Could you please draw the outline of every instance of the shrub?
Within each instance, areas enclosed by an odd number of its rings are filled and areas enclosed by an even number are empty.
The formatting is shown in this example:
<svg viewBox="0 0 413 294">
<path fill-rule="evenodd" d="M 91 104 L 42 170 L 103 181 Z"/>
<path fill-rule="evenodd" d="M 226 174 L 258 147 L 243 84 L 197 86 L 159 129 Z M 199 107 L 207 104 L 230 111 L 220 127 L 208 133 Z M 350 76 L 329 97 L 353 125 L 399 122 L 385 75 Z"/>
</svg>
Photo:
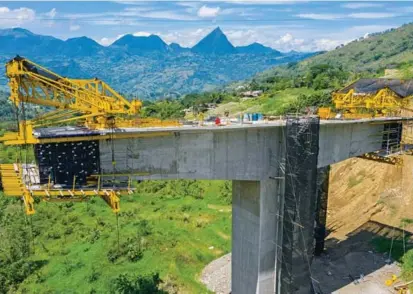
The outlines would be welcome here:
<svg viewBox="0 0 413 294">
<path fill-rule="evenodd" d="M 156 273 L 148 276 L 142 276 L 130 277 L 124 274 L 119 275 L 113 282 L 113 289 L 115 293 L 126 294 L 164 294 L 168 293 L 158 288 L 162 282 L 160 278 L 158 273 Z"/>
<path fill-rule="evenodd" d="M 102 273 L 98 272 L 94 266 L 92 266 L 91 273 L 88 277 L 88 279 L 89 283 L 90 283 L 94 282 L 98 280 L 101 274 Z"/>
<path fill-rule="evenodd" d="M 99 240 L 100 236 L 100 230 L 96 229 L 93 229 L 89 237 L 89 241 L 92 245 L 93 244 L 98 240 Z"/>
<path fill-rule="evenodd" d="M 53 231 L 48 232 L 47 237 L 50 239 L 60 239 L 61 237 L 61 235 L 58 229 L 54 229 Z"/>
<path fill-rule="evenodd" d="M 108 251 L 107 255 L 107 259 L 108 257 L 109 262 L 114 263 L 121 255 L 120 251 L 116 248 L 112 248 Z"/>
<path fill-rule="evenodd" d="M 402 274 L 403 278 L 407 281 L 409 281 L 413 279 L 413 249 L 408 251 L 407 251 L 402 258 Z"/>
</svg>

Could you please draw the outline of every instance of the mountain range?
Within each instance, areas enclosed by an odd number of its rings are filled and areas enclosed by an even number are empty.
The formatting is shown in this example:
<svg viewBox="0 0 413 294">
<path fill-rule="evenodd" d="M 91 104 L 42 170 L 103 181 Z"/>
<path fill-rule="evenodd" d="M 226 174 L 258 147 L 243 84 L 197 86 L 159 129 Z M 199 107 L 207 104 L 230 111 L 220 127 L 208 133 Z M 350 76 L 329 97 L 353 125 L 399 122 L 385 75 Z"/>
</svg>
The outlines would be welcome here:
<svg viewBox="0 0 413 294">
<path fill-rule="evenodd" d="M 0 30 L 0 62 L 5 62 L 16 55 L 24 56 L 55 71 L 61 75 L 76 78 L 86 78 L 97 77 L 106 81 L 119 91 L 146 99 L 154 99 L 162 97 L 177 97 L 189 92 L 206 91 L 227 83 L 248 78 L 259 72 L 280 64 L 298 61 L 314 54 L 296 52 L 282 53 L 274 49 L 255 42 L 247 46 L 233 46 L 219 26 L 191 48 L 186 48 L 176 43 L 167 44 L 157 35 L 144 36 L 124 35 L 112 44 L 106 47 L 87 37 L 70 38 L 65 41 L 54 37 L 35 34 L 25 29 L 19 28 L 6 29 Z M 4 75 L 4 68 L 1 66 L 0 79 L 0 87 L 5 86 L 7 81 Z"/>
</svg>

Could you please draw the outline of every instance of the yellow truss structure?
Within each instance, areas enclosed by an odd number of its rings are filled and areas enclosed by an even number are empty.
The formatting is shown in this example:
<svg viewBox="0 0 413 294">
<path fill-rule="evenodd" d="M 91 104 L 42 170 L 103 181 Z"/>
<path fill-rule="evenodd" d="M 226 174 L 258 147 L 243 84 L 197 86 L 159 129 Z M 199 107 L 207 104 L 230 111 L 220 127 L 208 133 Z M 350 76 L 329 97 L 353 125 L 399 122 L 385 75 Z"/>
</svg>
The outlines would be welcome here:
<svg viewBox="0 0 413 294">
<path fill-rule="evenodd" d="M 332 96 L 332 100 L 337 110 L 343 110 L 342 117 L 349 119 L 376 117 L 392 115 L 399 116 L 402 110 L 407 108 L 412 97 L 402 97 L 387 87 L 383 88 L 376 93 L 356 93 L 354 89 L 350 89 L 347 93 L 334 92 Z M 319 113 L 320 118 L 325 119 L 333 118 L 338 114 L 333 112 L 331 108 L 320 108 L 318 113 Z"/>
<path fill-rule="evenodd" d="M 70 110 L 71 116 L 79 112 L 82 116 L 75 119 L 85 119 L 87 124 L 98 127 L 105 127 L 108 122 L 108 117 L 115 115 L 134 115 L 138 113 L 142 105 L 141 101 L 135 100 L 130 102 L 119 94 L 108 85 L 102 81 L 96 78 L 87 80 L 65 78 L 25 58 L 16 57 L 6 64 L 6 74 L 9 79 L 10 92 L 10 99 L 17 107 L 23 102 L 52 107 L 61 110 Z M 64 114 L 59 112 L 52 115 L 60 120 L 65 119 Z"/>
<path fill-rule="evenodd" d="M 403 161 L 402 157 L 397 155 L 387 156 L 382 156 L 377 153 L 377 152 L 373 152 L 371 153 L 367 153 L 357 157 L 361 158 L 389 164 L 394 165 L 402 166 L 403 165 Z"/>
<path fill-rule="evenodd" d="M 53 108 L 54 110 L 30 120 L 19 121 L 19 132 L 7 132 L 0 140 L 7 145 L 17 145 L 38 144 L 103 140 L 123 139 L 139 137 L 168 136 L 173 133 L 160 130 L 155 132 L 142 133 L 132 132 L 116 132 L 110 131 L 116 128 L 178 126 L 178 121 L 164 121 L 150 118 L 146 119 L 137 117 L 143 104 L 138 100 L 128 101 L 104 82 L 98 79 L 70 79 L 59 75 L 27 59 L 18 56 L 6 64 L 6 74 L 9 79 L 10 93 L 10 99 L 17 108 L 24 112 L 26 103 Z M 81 201 L 93 196 L 101 197 L 112 209 L 117 214 L 120 209 L 118 196 L 122 193 L 131 193 L 130 175 L 111 174 L 110 177 L 129 177 L 128 187 L 105 189 L 101 187 L 101 178 L 109 175 L 94 175 L 85 187 L 75 188 L 76 176 L 73 180 L 73 189 L 58 188 L 50 183 L 50 177 L 48 185 L 33 184 L 25 178 L 27 174 L 27 166 L 23 169 L 21 164 L 1 164 L 0 169 L 1 183 L 5 196 L 22 197 L 27 215 L 35 214 L 34 203 L 34 198 L 40 198 L 46 201 Z M 38 138 L 32 134 L 36 128 L 68 124 L 81 123 L 86 127 L 103 131 L 94 132 L 87 136 L 44 138 Z"/>
<path fill-rule="evenodd" d="M 129 101 L 114 90 L 106 83 L 98 79 L 72 79 L 61 76 L 27 59 L 19 56 L 6 63 L 6 74 L 9 79 L 10 99 L 16 107 L 23 107 L 27 103 L 55 108 L 56 109 L 32 120 L 24 120 L 19 122 L 19 133 L 7 133 L 0 141 L 5 141 L 8 145 L 31 144 L 40 143 L 33 135 L 33 129 L 41 127 L 82 122 L 88 129 L 103 129 L 133 127 L 172 126 L 180 125 L 177 121 L 162 121 L 158 119 L 141 119 L 137 118 L 142 106 L 142 102 L 138 100 Z"/>
<path fill-rule="evenodd" d="M 44 185 L 30 186 L 23 178 L 23 169 L 21 164 L 0 164 L 0 175 L 4 194 L 9 197 L 22 197 L 25 207 L 25 211 L 27 215 L 31 215 L 35 213 L 34 204 L 34 197 L 42 198 L 45 201 L 55 202 L 76 201 L 82 201 L 95 196 L 100 197 L 112 208 L 113 212 L 118 213 L 120 210 L 120 203 L 119 194 L 130 194 L 134 192 L 131 186 L 131 179 L 128 180 L 128 187 L 119 190 L 100 188 L 100 176 L 96 176 L 97 180 L 93 182 L 95 188 L 75 189 L 75 177 L 73 181 L 73 189 L 64 189 L 52 188 L 51 184 Z"/>
<path fill-rule="evenodd" d="M 339 92 L 333 94 L 333 102 L 335 105 L 336 109 L 346 109 L 348 110 L 364 108 L 379 111 L 385 113 L 392 111 L 398 111 L 402 108 L 408 106 L 408 99 L 404 98 L 400 96 L 390 89 L 386 87 L 380 90 L 376 93 L 368 94 L 361 93 L 357 93 L 352 89 L 346 93 L 337 93 Z"/>
</svg>

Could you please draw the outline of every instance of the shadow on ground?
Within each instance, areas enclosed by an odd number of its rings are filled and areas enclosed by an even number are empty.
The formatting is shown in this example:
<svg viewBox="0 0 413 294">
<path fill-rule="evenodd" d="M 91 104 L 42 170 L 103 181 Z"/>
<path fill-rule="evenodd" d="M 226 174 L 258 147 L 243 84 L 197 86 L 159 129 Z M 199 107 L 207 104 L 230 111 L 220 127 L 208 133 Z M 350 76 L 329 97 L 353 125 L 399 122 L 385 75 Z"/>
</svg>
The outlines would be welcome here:
<svg viewBox="0 0 413 294">
<path fill-rule="evenodd" d="M 323 293 L 392 293 L 384 283 L 393 274 L 400 275 L 400 268 L 393 262 L 400 260 L 403 252 L 413 248 L 413 243 L 412 234 L 399 228 L 390 226 L 374 221 L 368 221 L 351 233 L 347 235 L 347 239 L 343 240 L 331 239 L 327 238 L 325 246 L 326 251 L 322 256 L 314 258 L 312 265 L 312 273 L 315 280 L 316 292 Z"/>
</svg>

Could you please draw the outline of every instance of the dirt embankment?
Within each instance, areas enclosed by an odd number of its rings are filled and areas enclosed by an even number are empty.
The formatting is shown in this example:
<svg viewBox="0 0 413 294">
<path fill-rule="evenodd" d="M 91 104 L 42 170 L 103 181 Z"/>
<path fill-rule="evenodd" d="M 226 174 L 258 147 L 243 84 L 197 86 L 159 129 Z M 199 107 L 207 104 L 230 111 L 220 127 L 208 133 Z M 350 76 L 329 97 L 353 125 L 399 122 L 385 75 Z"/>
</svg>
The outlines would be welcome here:
<svg viewBox="0 0 413 294">
<path fill-rule="evenodd" d="M 330 176 L 329 196 L 327 220 L 327 227 L 330 232 L 329 237 L 341 240 L 346 239 L 346 236 L 369 223 L 370 229 L 381 235 L 389 233 L 375 225 L 370 224 L 379 223 L 388 228 L 392 227 L 403 228 L 408 231 L 413 232 L 413 160 L 413 156 L 402 155 L 403 164 L 399 166 L 357 158 L 350 159 L 332 166 Z M 406 220 L 402 227 L 402 219 Z"/>
<path fill-rule="evenodd" d="M 315 286 L 320 293 L 364 293 L 368 294 L 389 293 L 394 293 L 393 288 L 385 285 L 385 281 L 394 274 L 399 276 L 400 268 L 394 263 L 388 264 L 389 254 L 374 253 L 370 241 L 375 237 L 381 236 L 389 238 L 395 237 L 399 239 L 404 236 L 403 227 L 408 232 L 413 233 L 413 156 L 402 156 L 403 165 L 399 166 L 357 158 L 350 159 L 332 166 L 330 176 L 327 223 L 329 234 L 326 241 L 326 254 L 313 259 L 312 270 Z M 230 293 L 231 258 L 229 254 L 214 261 L 205 268 L 202 274 L 202 280 L 214 293 Z"/>
</svg>

